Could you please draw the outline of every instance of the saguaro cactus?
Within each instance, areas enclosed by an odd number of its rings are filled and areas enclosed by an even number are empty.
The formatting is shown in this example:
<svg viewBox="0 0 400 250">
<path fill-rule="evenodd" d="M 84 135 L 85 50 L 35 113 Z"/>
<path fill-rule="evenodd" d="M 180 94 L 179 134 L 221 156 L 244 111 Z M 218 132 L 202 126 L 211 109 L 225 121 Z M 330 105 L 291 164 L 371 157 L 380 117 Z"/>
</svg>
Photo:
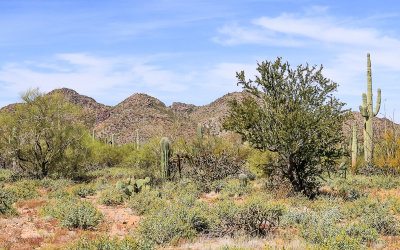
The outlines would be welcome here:
<svg viewBox="0 0 400 250">
<path fill-rule="evenodd" d="M 114 146 L 114 134 L 111 134 L 111 145 Z"/>
<path fill-rule="evenodd" d="M 240 185 L 243 189 L 244 188 L 246 187 L 248 182 L 248 178 L 246 174 L 242 173 L 240 174 L 239 175 Z"/>
<path fill-rule="evenodd" d="M 161 172 L 162 178 L 166 179 L 170 177 L 169 164 L 170 149 L 169 148 L 169 141 L 167 137 L 163 137 L 161 140 L 160 145 L 161 143 Z"/>
<path fill-rule="evenodd" d="M 355 120 L 353 126 L 352 144 L 351 147 L 352 145 L 352 167 L 354 167 L 356 165 L 357 159 L 358 146 L 357 137 L 357 124 Z"/>
<path fill-rule="evenodd" d="M 139 150 L 140 144 L 139 131 L 140 130 L 136 129 L 136 149 Z"/>
<path fill-rule="evenodd" d="M 373 151 L 373 127 L 372 118 L 378 114 L 380 108 L 381 100 L 381 90 L 382 89 L 378 88 L 378 93 L 376 106 L 375 111 L 373 110 L 372 87 L 371 66 L 370 55 L 368 52 L 367 57 L 367 94 L 363 93 L 362 96 L 363 101 L 363 105 L 359 107 L 361 114 L 364 119 L 363 129 L 364 135 L 364 152 L 365 160 L 370 163 L 372 161 Z"/>
<path fill-rule="evenodd" d="M 202 143 L 203 134 L 202 133 L 202 127 L 201 123 L 198 123 L 197 128 L 197 135 L 200 147 L 201 147 Z"/>
</svg>

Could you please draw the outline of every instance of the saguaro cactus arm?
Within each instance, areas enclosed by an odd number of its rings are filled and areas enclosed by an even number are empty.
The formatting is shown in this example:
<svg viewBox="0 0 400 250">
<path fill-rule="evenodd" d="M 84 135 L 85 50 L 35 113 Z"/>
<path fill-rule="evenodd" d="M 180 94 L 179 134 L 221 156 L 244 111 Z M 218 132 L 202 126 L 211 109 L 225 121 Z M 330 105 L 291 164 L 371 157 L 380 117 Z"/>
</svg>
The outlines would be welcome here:
<svg viewBox="0 0 400 250">
<path fill-rule="evenodd" d="M 368 117 L 367 99 L 367 96 L 364 92 L 362 95 L 363 105 L 361 105 L 359 106 L 360 112 L 363 117 Z"/>
<path fill-rule="evenodd" d="M 376 106 L 375 110 L 373 114 L 374 118 L 379 112 L 381 103 L 381 90 L 382 89 L 378 88 L 378 93 Z"/>
<path fill-rule="evenodd" d="M 357 125 L 356 121 L 354 121 L 353 128 L 352 143 L 351 148 L 352 146 L 352 166 L 353 168 L 356 164 L 357 160 L 358 147 L 357 136 Z"/>
</svg>

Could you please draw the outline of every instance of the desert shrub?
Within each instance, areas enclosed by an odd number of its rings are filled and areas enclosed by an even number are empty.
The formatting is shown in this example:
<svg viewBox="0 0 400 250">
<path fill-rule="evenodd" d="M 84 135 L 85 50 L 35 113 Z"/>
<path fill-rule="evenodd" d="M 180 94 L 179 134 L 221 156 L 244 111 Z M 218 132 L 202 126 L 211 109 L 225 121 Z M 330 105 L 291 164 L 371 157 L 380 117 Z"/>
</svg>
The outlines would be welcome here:
<svg viewBox="0 0 400 250">
<path fill-rule="evenodd" d="M 347 184 L 348 183 L 344 183 L 340 185 L 334 194 L 338 197 L 339 197 L 346 201 L 353 201 L 360 198 L 360 197 L 365 196 L 365 193 L 361 191 L 361 190 L 359 187 Z"/>
<path fill-rule="evenodd" d="M 263 235 L 279 226 L 280 217 L 284 214 L 285 208 L 282 204 L 265 201 L 262 197 L 254 196 L 247 199 L 244 203 L 240 205 L 240 209 L 238 214 L 239 218 L 239 223 L 244 230 L 245 231 L 250 234 Z"/>
<path fill-rule="evenodd" d="M 239 211 L 239 207 L 234 203 L 233 199 L 224 199 L 219 201 L 212 205 L 210 212 L 216 217 L 215 225 L 212 229 L 211 235 L 220 236 L 228 235 L 232 236 L 238 230 L 237 226 L 237 216 Z"/>
<path fill-rule="evenodd" d="M 112 167 L 114 168 L 109 168 L 109 170 L 107 174 L 105 176 L 106 178 L 121 179 L 125 179 L 133 177 L 136 173 L 134 169 L 130 168 L 118 167 Z"/>
<path fill-rule="evenodd" d="M 0 169 L 0 181 L 5 182 L 14 182 L 20 179 L 21 177 L 20 173 L 7 169 Z"/>
<path fill-rule="evenodd" d="M 243 203 L 238 205 L 234 203 L 234 201 L 230 199 L 220 201 L 213 205 L 210 212 L 217 217 L 217 224 L 213 229 L 213 233 L 221 236 L 227 234 L 233 235 L 235 232 L 242 231 L 251 235 L 264 235 L 272 230 L 276 229 L 279 225 L 280 219 L 285 212 L 285 208 L 283 205 L 276 203 L 267 201 L 261 196 L 251 196 Z"/>
<path fill-rule="evenodd" d="M 71 194 L 64 189 L 59 188 L 54 191 L 48 193 L 48 198 L 51 199 L 58 199 L 65 198 L 71 196 Z"/>
<path fill-rule="evenodd" d="M 263 151 L 252 149 L 250 152 L 249 156 L 247 159 L 247 165 L 251 171 L 255 173 L 258 177 L 267 177 L 267 178 L 271 177 L 274 171 L 279 159 L 277 154 L 273 152 L 271 152 L 267 150 Z"/>
<path fill-rule="evenodd" d="M 387 201 L 375 200 L 367 198 L 361 198 L 352 203 L 348 204 L 344 209 L 345 213 L 348 218 L 358 218 L 361 222 L 374 229 L 381 234 L 386 235 L 398 235 L 399 231 L 399 222 L 390 211 L 392 207 L 391 203 Z"/>
<path fill-rule="evenodd" d="M 47 177 L 41 180 L 41 185 L 42 187 L 50 189 L 52 191 L 53 191 L 67 187 L 71 186 L 75 184 L 72 180 L 68 179 L 62 179 L 64 178 L 54 180 Z"/>
<path fill-rule="evenodd" d="M 389 189 L 398 188 L 396 187 L 400 186 L 400 178 L 388 175 L 379 175 L 377 176 L 373 176 L 372 181 L 373 179 L 373 184 L 378 188 L 385 189 Z"/>
<path fill-rule="evenodd" d="M 345 228 L 346 234 L 353 238 L 355 238 L 359 240 L 359 241 L 363 243 L 372 242 L 377 242 L 380 236 L 376 230 L 363 223 L 355 223 L 350 225 L 346 225 Z"/>
<path fill-rule="evenodd" d="M 51 202 L 43 206 L 40 212 L 41 215 L 48 216 L 58 219 L 60 226 L 69 228 L 70 229 L 78 228 L 87 229 L 92 229 L 96 227 L 99 223 L 103 222 L 104 218 L 102 214 L 97 210 L 91 202 L 87 201 L 82 201 L 72 197 L 66 197 L 68 198 L 59 199 Z"/>
<path fill-rule="evenodd" d="M 357 174 L 367 176 L 383 175 L 385 174 L 385 170 L 372 163 L 362 163 L 361 166 L 358 167 L 356 171 Z"/>
<path fill-rule="evenodd" d="M 193 206 L 196 200 L 200 198 L 201 191 L 197 185 L 195 184 L 186 179 L 183 180 L 177 183 L 169 182 L 166 183 L 161 190 L 161 193 L 162 197 L 168 200 L 172 200 L 175 202 L 186 205 L 187 206 Z"/>
<path fill-rule="evenodd" d="M 315 216 L 315 212 L 306 209 L 292 208 L 294 209 L 289 209 L 282 217 L 281 223 L 282 227 L 295 227 L 303 224 L 307 221 L 310 220 L 310 217 Z"/>
<path fill-rule="evenodd" d="M 236 179 L 233 180 L 229 181 L 228 181 L 222 189 L 221 192 L 223 195 L 232 196 L 230 197 L 237 196 L 241 196 L 250 192 L 251 191 L 251 187 L 248 185 L 244 187 L 240 185 L 240 181 Z"/>
<path fill-rule="evenodd" d="M 387 201 L 389 205 L 391 210 L 396 214 L 400 214 L 400 199 L 395 197 L 387 197 L 389 198 L 385 201 Z"/>
<path fill-rule="evenodd" d="M 130 159 L 127 163 L 130 168 L 135 172 L 135 178 L 142 179 L 149 177 L 154 184 L 159 184 L 160 178 L 159 163 L 160 165 L 160 156 L 158 150 L 160 141 L 159 138 L 153 138 L 148 143 L 140 145 L 140 149 L 132 150 L 132 154 Z"/>
<path fill-rule="evenodd" d="M 12 193 L 4 191 L 3 189 L 0 189 L 0 215 L 17 215 L 17 211 L 16 210 L 13 206 L 15 199 L 12 195 Z"/>
<path fill-rule="evenodd" d="M 12 195 L 15 199 L 15 201 L 20 200 L 27 200 L 36 198 L 40 196 L 40 194 L 38 190 L 37 189 L 37 185 L 36 181 L 27 180 L 23 180 L 14 184 L 14 185 L 5 189 L 4 191 L 7 192 L 11 193 Z"/>
<path fill-rule="evenodd" d="M 98 178 L 94 184 L 95 188 L 97 191 L 101 191 L 106 189 L 110 187 L 107 180 L 104 178 Z"/>
<path fill-rule="evenodd" d="M 311 212 L 304 216 L 305 220 L 297 221 L 301 223 L 299 227 L 300 231 L 300 235 L 309 242 L 316 244 L 321 248 L 328 249 L 359 249 L 363 246 L 361 244 L 367 240 L 371 239 L 375 241 L 377 237 L 373 229 L 357 224 L 350 226 L 341 226 L 337 223 L 341 221 L 342 215 L 339 208 L 333 207 L 319 213 Z M 364 238 L 359 234 L 366 233 Z"/>
<path fill-rule="evenodd" d="M 138 229 L 139 237 L 141 241 L 158 245 L 162 245 L 170 243 L 173 244 L 177 243 L 179 239 L 183 238 L 190 239 L 196 236 L 198 233 L 205 232 L 209 229 L 211 223 L 209 220 L 207 213 L 206 205 L 199 203 L 192 207 L 188 207 L 181 204 L 171 203 L 164 206 L 150 210 L 146 217 L 141 220 Z"/>
<path fill-rule="evenodd" d="M 96 191 L 94 185 L 90 184 L 79 184 L 71 189 L 71 193 L 74 195 L 84 198 L 88 196 L 95 195 Z"/>
<path fill-rule="evenodd" d="M 393 215 L 389 213 L 387 209 L 380 207 L 375 210 L 371 210 L 369 211 L 361 217 L 361 221 L 381 234 L 386 235 L 398 235 L 399 231 L 399 225 L 398 227 L 399 222 Z"/>
<path fill-rule="evenodd" d="M 128 206 L 138 214 L 141 215 L 146 214 L 149 210 L 154 208 L 155 209 L 162 207 L 166 205 L 166 201 L 163 199 L 159 197 L 159 193 L 156 191 L 143 190 L 142 192 L 135 194 L 131 198 L 129 202 L 128 201 Z"/>
<path fill-rule="evenodd" d="M 183 143 L 180 146 L 183 153 L 184 163 L 183 161 L 182 175 L 193 180 L 203 191 L 208 192 L 212 190 L 211 186 L 213 182 L 224 179 L 229 176 L 237 175 L 242 167 L 244 166 L 248 151 L 247 147 L 231 143 L 223 139 L 214 137 L 210 137 L 203 140 L 201 146 L 197 143 L 199 142 Z"/>
<path fill-rule="evenodd" d="M 374 163 L 376 164 L 376 168 L 384 172 L 394 174 L 398 174 L 400 171 L 400 137 L 398 131 L 394 128 L 390 128 L 382 134 L 380 141 L 375 148 L 374 153 Z"/>
<path fill-rule="evenodd" d="M 98 199 L 98 202 L 105 205 L 110 206 L 120 205 L 123 204 L 125 199 L 126 195 L 123 194 L 118 190 L 114 188 L 110 188 L 103 191 L 101 193 Z"/>
<path fill-rule="evenodd" d="M 134 250 L 139 249 L 139 245 L 137 241 L 135 239 L 128 237 L 123 238 L 122 240 L 118 240 L 118 238 L 110 238 L 103 235 L 99 235 L 95 238 L 93 238 L 86 236 L 81 237 L 78 242 L 75 243 L 71 246 L 67 248 L 70 250 L 83 250 L 85 249 L 90 250 L 94 249 L 99 250 L 115 250 L 119 249 L 128 250 Z"/>
</svg>

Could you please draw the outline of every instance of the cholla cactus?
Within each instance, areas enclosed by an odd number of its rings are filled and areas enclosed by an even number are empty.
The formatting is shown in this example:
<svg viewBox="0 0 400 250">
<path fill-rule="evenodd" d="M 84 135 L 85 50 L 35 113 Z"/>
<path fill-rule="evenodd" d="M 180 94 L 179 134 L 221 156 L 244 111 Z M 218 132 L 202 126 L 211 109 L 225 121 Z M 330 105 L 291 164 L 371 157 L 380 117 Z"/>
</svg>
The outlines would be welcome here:
<svg viewBox="0 0 400 250">
<path fill-rule="evenodd" d="M 382 89 L 378 88 L 378 93 L 376 106 L 375 111 L 373 110 L 372 87 L 371 66 L 370 55 L 368 52 L 367 57 L 367 94 L 363 93 L 362 97 L 363 99 L 363 105 L 359 107 L 361 114 L 364 119 L 363 129 L 364 135 L 364 152 L 365 160 L 370 163 L 372 161 L 373 151 L 373 127 L 372 118 L 376 116 L 380 110 L 381 100 L 381 90 Z"/>
</svg>

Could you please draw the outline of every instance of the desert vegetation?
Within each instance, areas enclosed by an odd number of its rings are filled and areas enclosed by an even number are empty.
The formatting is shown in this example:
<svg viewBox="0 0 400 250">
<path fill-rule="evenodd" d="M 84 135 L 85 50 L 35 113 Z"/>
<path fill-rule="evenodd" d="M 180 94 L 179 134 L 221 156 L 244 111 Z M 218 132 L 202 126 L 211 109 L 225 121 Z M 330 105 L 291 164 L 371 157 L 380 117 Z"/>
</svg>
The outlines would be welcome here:
<svg viewBox="0 0 400 250">
<path fill-rule="evenodd" d="M 255 79 L 246 79 L 245 72 L 237 73 L 238 84 L 243 87 L 242 98 L 232 98 L 226 111 L 216 123 L 202 122 L 205 113 L 211 106 L 195 115 L 184 115 L 173 109 L 165 111 L 161 105 L 147 98 L 144 106 L 157 110 L 153 123 L 171 124 L 171 129 L 143 136 L 141 128 L 130 128 L 129 134 L 136 135 L 128 139 L 122 137 L 118 130 L 129 117 L 117 107 L 107 115 L 112 120 L 120 121 L 112 129 L 104 115 L 95 114 L 96 119 L 88 119 L 95 111 L 72 101 L 61 90 L 45 94 L 36 89 L 27 91 L 22 97 L 23 102 L 2 110 L 0 116 L 0 228 L 0 248 L 9 249 L 237 249 L 400 249 L 400 137 L 397 124 L 388 121 L 380 133 L 373 125 L 380 108 L 381 89 L 378 93 L 376 108 L 372 110 L 372 95 L 371 62 L 368 54 L 368 73 L 367 94 L 363 94 L 360 109 L 362 124 L 358 124 L 356 118 L 334 94 L 338 84 L 323 76 L 323 67 L 300 65 L 294 68 L 280 58 L 273 62 L 262 62 L 257 65 L 258 74 Z M 179 132 L 190 125 L 190 133 Z M 146 119 L 153 115 L 146 108 Z M 215 133 L 217 126 L 222 133 Z M 109 108 L 101 107 L 101 112 Z"/>
</svg>

